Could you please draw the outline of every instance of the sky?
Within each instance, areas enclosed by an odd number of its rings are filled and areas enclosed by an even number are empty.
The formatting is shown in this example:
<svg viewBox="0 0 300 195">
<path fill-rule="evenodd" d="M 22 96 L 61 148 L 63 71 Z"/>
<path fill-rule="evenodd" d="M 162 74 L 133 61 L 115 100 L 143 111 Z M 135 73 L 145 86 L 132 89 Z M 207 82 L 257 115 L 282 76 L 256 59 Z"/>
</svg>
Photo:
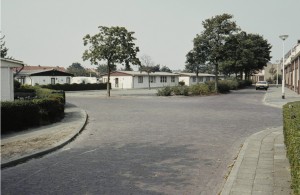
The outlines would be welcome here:
<svg viewBox="0 0 300 195">
<path fill-rule="evenodd" d="M 82 60 L 82 54 L 86 48 L 83 44 L 83 37 L 87 34 L 93 35 L 99 32 L 97 26 L 123 26 L 129 31 L 134 31 L 135 43 L 140 49 L 138 56 L 149 55 L 155 64 L 165 65 L 173 70 L 184 69 L 187 54 L 193 47 L 193 39 L 204 30 L 202 24 L 204 20 L 224 13 L 233 14 L 233 19 L 242 30 L 247 32 L 261 35 L 272 45 L 271 54 L 273 64 L 283 56 L 283 42 L 278 36 L 284 34 L 289 35 L 284 47 L 286 51 L 295 46 L 300 38 L 300 19 L 299 14 L 300 0 L 294 0 L 25 0 L 1 0 L 1 36 L 5 35 L 5 45 L 8 49 L 8 55 L 29 65 L 58 66 L 68 67 L 74 62 L 78 62 L 87 68 L 97 67 L 89 62 Z"/>
</svg>

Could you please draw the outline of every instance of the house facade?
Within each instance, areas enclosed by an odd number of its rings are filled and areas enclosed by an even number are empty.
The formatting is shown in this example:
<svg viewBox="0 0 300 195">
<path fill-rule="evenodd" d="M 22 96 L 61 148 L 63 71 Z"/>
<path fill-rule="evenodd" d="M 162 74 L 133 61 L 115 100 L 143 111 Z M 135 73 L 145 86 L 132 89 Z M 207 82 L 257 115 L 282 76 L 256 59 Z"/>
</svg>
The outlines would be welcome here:
<svg viewBox="0 0 300 195">
<path fill-rule="evenodd" d="M 111 73 L 110 77 L 110 81 L 112 89 L 129 89 L 144 88 L 148 88 L 149 84 L 149 80 L 148 73 L 144 72 L 134 71 L 115 71 Z M 179 76 L 180 75 L 167 72 L 155 72 L 149 74 L 150 78 L 150 86 L 151 88 L 155 88 L 167 86 L 174 86 L 178 85 L 179 80 Z M 107 75 L 103 75 L 102 78 L 102 82 L 105 83 L 109 80 Z"/>
<path fill-rule="evenodd" d="M 1 101 L 13 101 L 14 99 L 14 71 L 13 69 L 17 68 L 21 69 L 24 65 L 25 64 L 21 61 L 18 61 L 9 59 L 5 59 L 1 58 L 1 66 L 0 64 L 1 70 Z"/>
<path fill-rule="evenodd" d="M 298 42 L 285 56 L 284 66 L 285 72 L 285 85 L 291 89 L 299 94 L 300 94 L 300 40 L 298 40 Z"/>
<path fill-rule="evenodd" d="M 21 84 L 25 84 L 33 86 L 38 85 L 57 84 L 69 84 L 71 83 L 71 79 L 73 76 L 73 74 L 67 73 L 59 70 L 53 69 L 47 69 L 45 70 L 22 70 L 16 77 L 16 78 Z"/>
<path fill-rule="evenodd" d="M 197 78 L 196 73 L 178 73 L 179 75 L 179 80 L 180 82 L 184 82 L 186 84 L 184 85 L 190 86 L 198 83 L 197 80 Z M 215 80 L 215 75 L 212 74 L 200 73 L 199 72 L 198 77 L 199 83 L 203 83 L 207 81 L 211 81 Z"/>
</svg>

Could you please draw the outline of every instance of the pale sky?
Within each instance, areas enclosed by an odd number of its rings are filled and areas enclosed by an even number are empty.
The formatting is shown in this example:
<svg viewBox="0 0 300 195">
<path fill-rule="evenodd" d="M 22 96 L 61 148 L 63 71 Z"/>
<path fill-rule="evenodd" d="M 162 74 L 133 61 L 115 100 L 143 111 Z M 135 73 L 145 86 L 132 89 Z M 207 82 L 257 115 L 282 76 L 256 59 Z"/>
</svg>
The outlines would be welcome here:
<svg viewBox="0 0 300 195">
<path fill-rule="evenodd" d="M 125 26 L 127 30 L 135 32 L 136 44 L 140 49 L 139 57 L 145 54 L 150 56 L 156 64 L 166 65 L 171 69 L 184 69 L 187 52 L 193 48 L 192 40 L 203 31 L 202 22 L 208 18 L 225 13 L 232 14 L 238 26 L 248 33 L 260 34 L 272 45 L 271 60 L 274 63 L 282 57 L 283 46 L 279 35 L 288 34 L 289 38 L 285 42 L 285 52 L 295 46 L 300 37 L 300 0 L 295 0 L 1 0 L 1 31 L 5 37 L 6 47 L 9 48 L 8 55 L 29 65 L 60 66 L 67 67 L 74 62 L 79 62 L 85 67 L 91 67 L 90 62 L 82 60 L 82 54 L 85 49 L 82 38 L 87 34 L 93 35 L 98 32 L 98 26 Z"/>
</svg>

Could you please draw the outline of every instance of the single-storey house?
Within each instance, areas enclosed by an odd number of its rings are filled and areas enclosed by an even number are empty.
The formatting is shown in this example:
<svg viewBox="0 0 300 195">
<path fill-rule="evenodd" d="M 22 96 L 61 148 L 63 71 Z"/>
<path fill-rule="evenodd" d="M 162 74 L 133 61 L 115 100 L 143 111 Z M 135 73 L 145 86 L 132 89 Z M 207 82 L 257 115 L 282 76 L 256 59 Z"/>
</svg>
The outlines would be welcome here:
<svg viewBox="0 0 300 195">
<path fill-rule="evenodd" d="M 184 85 L 190 86 L 198 83 L 197 80 L 196 73 L 178 73 L 179 75 L 179 80 L 180 82 L 184 82 L 186 84 Z M 198 76 L 199 83 L 203 83 L 207 81 L 211 81 L 215 80 L 215 75 L 211 74 L 203 73 L 199 73 Z"/>
<path fill-rule="evenodd" d="M 85 83 L 85 84 L 89 83 L 94 84 L 92 83 L 97 83 L 98 81 L 99 80 L 95 77 L 89 77 L 79 76 L 75 76 L 77 77 L 72 77 L 71 80 L 72 85 L 74 83 L 78 84 Z"/>
<path fill-rule="evenodd" d="M 14 68 L 18 68 L 21 69 L 24 65 L 25 64 L 21 61 L 14 60 L 1 58 L 1 97 L 1 101 L 13 101 L 14 99 L 14 75 L 13 77 L 14 72 L 13 70 Z"/>
<path fill-rule="evenodd" d="M 149 79 L 148 74 L 147 72 L 133 71 L 115 71 L 111 73 L 110 77 L 110 81 L 112 89 L 125 89 L 144 88 L 148 88 L 149 84 Z M 179 75 L 177 74 L 166 72 L 154 72 L 149 74 L 150 78 L 150 87 L 156 88 L 160 87 L 169 86 L 174 86 L 178 85 L 179 79 Z M 102 80 L 104 83 L 108 82 L 108 78 L 107 74 L 102 76 Z"/>
<path fill-rule="evenodd" d="M 22 84 L 33 85 L 31 86 L 38 85 L 57 84 L 66 84 L 66 83 L 70 84 L 71 82 L 71 77 L 73 77 L 73 74 L 68 73 L 55 69 L 48 69 L 44 70 L 22 70 L 16 77 L 17 80 Z"/>
</svg>

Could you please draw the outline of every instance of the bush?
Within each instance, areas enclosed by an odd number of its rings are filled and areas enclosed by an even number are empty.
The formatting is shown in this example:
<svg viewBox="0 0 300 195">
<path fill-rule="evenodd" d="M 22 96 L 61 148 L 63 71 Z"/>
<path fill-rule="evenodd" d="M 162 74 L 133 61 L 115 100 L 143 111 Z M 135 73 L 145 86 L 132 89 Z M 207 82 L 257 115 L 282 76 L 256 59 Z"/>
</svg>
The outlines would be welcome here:
<svg viewBox="0 0 300 195">
<path fill-rule="evenodd" d="M 181 95 L 188 96 L 189 94 L 189 88 L 186 86 L 175 86 L 171 88 L 172 94 L 177 95 Z"/>
<path fill-rule="evenodd" d="M 295 195 L 300 195 L 300 101 L 298 102 L 289 103 L 283 106 L 283 127 L 284 139 L 287 150 L 287 156 L 289 160 L 291 168 L 291 173 L 292 181 L 291 186 L 293 190 Z"/>
<path fill-rule="evenodd" d="M 105 83 L 99 83 L 89 84 L 91 83 L 85 84 L 84 83 L 78 84 L 75 83 L 71 84 L 60 84 L 50 85 L 52 84 L 47 85 L 43 85 L 40 87 L 44 88 L 57 90 L 70 91 L 74 91 L 91 90 L 103 90 L 107 89 L 107 84 Z"/>
<path fill-rule="evenodd" d="M 171 87 L 168 86 L 161 89 L 158 89 L 157 95 L 160 96 L 171 96 L 172 92 Z"/>
<path fill-rule="evenodd" d="M 184 86 L 185 84 L 185 82 L 184 81 L 180 81 L 178 82 L 179 86 Z"/>
<path fill-rule="evenodd" d="M 1 134 L 7 133 L 13 131 L 18 131 L 23 130 L 27 128 L 41 125 L 46 124 L 59 120 L 63 117 L 64 113 L 64 105 L 56 99 L 50 98 L 45 99 L 25 100 L 22 101 L 18 100 L 11 102 L 1 102 Z"/>
<path fill-rule="evenodd" d="M 207 95 L 211 92 L 208 85 L 206 84 L 200 83 L 202 84 L 198 84 L 190 86 L 189 91 L 191 95 Z"/>
<path fill-rule="evenodd" d="M 218 92 L 221 93 L 226 93 L 230 92 L 230 88 L 231 90 L 230 86 L 234 87 L 234 83 L 227 80 L 219 80 L 218 85 Z M 205 83 L 208 85 L 210 91 L 213 92 L 215 91 L 215 81 L 209 81 Z"/>
<path fill-rule="evenodd" d="M 14 89 L 19 89 L 21 85 L 21 83 L 17 80 L 14 79 Z"/>
</svg>

